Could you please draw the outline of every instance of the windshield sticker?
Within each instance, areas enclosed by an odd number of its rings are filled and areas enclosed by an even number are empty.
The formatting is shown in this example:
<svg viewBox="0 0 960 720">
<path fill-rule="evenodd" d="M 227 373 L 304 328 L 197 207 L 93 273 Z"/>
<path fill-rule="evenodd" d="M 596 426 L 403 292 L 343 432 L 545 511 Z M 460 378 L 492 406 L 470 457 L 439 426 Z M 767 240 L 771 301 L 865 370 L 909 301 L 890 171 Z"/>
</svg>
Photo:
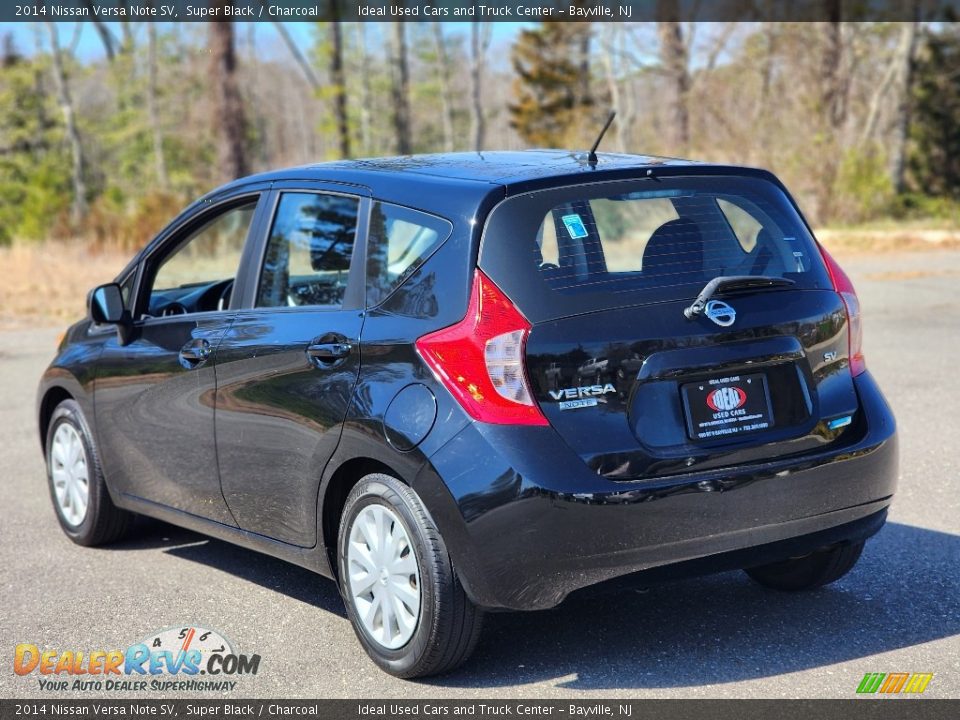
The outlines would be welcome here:
<svg viewBox="0 0 960 720">
<path fill-rule="evenodd" d="M 581 239 L 587 237 L 588 233 L 582 220 L 578 214 L 573 214 L 569 215 L 566 215 L 561 218 L 569 234 L 572 239 Z"/>
</svg>

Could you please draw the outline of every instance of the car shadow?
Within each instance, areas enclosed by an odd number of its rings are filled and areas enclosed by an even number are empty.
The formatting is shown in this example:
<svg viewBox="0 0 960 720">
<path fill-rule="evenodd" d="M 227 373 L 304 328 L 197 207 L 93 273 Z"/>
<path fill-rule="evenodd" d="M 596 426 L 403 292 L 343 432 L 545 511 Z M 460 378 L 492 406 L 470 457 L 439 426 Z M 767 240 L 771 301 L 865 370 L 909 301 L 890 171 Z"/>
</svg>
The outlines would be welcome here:
<svg viewBox="0 0 960 720">
<path fill-rule="evenodd" d="M 427 681 L 440 687 L 493 687 L 555 680 L 559 687 L 574 689 L 664 688 L 729 683 L 826 666 L 960 634 L 960 536 L 891 522 L 866 546 L 860 561 L 850 574 L 831 586 L 809 593 L 784 593 L 761 588 L 739 571 L 608 594 L 601 587 L 573 593 L 561 606 L 547 612 L 490 614 L 474 660 L 457 673 Z"/>
<path fill-rule="evenodd" d="M 889 523 L 869 542 L 859 562 L 849 575 L 829 587 L 806 593 L 784 593 L 763 589 L 738 571 L 645 587 L 620 582 L 614 594 L 604 585 L 574 593 L 558 608 L 537 613 L 488 613 L 482 639 L 473 659 L 458 672 L 421 682 L 447 688 L 487 688 L 549 681 L 569 689 L 613 689 L 691 687 L 768 677 L 847 661 L 960 634 L 960 536 L 897 523 Z M 171 555 L 216 568 L 341 617 L 346 617 L 335 583 L 290 563 L 152 520 L 137 538 L 113 546 L 119 550 L 158 548 Z"/>
<path fill-rule="evenodd" d="M 111 550 L 129 551 L 158 549 L 170 555 L 217 569 L 336 615 L 345 619 L 346 615 L 341 597 L 335 583 L 308 570 L 284 561 L 157 520 L 138 516 L 138 525 L 131 538 L 110 546 Z"/>
</svg>

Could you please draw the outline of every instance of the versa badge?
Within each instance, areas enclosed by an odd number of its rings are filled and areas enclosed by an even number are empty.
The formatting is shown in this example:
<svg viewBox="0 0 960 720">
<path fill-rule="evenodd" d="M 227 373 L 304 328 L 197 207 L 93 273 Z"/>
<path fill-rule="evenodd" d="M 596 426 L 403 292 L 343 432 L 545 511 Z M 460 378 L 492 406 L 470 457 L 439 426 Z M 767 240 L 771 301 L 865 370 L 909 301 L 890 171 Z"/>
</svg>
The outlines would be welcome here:
<svg viewBox="0 0 960 720">
<path fill-rule="evenodd" d="M 559 402 L 559 409 L 564 410 L 576 409 L 596 406 L 598 402 L 597 397 L 616 392 L 615 387 L 610 382 L 603 385 L 598 384 L 589 386 L 582 386 L 549 391 L 551 397 Z"/>
</svg>

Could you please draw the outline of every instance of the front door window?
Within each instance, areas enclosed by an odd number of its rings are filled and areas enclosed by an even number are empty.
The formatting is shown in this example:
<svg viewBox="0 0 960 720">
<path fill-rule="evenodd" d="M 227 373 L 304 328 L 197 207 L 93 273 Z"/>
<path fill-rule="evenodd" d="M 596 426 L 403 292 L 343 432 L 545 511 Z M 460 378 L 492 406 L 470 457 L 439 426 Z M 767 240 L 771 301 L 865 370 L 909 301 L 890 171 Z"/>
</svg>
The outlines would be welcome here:
<svg viewBox="0 0 960 720">
<path fill-rule="evenodd" d="M 156 317 L 224 310 L 228 307 L 238 267 L 256 206 L 256 200 L 251 200 L 217 215 L 197 228 L 160 261 L 149 285 L 146 315 Z"/>
</svg>

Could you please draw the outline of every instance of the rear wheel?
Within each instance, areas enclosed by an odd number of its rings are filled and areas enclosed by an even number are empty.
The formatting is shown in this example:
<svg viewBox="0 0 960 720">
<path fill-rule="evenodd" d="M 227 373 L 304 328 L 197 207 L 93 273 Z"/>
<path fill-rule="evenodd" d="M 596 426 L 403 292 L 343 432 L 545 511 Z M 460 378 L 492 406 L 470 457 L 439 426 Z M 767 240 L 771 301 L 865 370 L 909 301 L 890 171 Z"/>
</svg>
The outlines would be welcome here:
<svg viewBox="0 0 960 720">
<path fill-rule="evenodd" d="M 396 677 L 411 678 L 439 674 L 454 669 L 470 656 L 479 638 L 483 615 L 467 597 L 451 563 L 442 539 L 428 512 L 413 490 L 389 475 L 373 474 L 365 477 L 354 487 L 347 499 L 341 519 L 338 540 L 338 560 L 340 589 L 355 633 L 368 654 L 379 667 Z"/>
<path fill-rule="evenodd" d="M 744 570 L 751 578 L 763 586 L 782 591 L 800 591 L 814 589 L 836 581 L 848 573 L 854 566 L 858 560 L 864 547 L 864 541 L 838 545 L 804 556 Z"/>
<path fill-rule="evenodd" d="M 80 407 L 74 400 L 64 400 L 54 410 L 48 429 L 46 443 L 47 467 L 49 488 L 57 518 L 64 533 L 77 544 L 87 546 L 101 545 L 118 540 L 127 530 L 134 515 L 116 507 L 110 497 L 104 481 L 93 438 Z"/>
</svg>

